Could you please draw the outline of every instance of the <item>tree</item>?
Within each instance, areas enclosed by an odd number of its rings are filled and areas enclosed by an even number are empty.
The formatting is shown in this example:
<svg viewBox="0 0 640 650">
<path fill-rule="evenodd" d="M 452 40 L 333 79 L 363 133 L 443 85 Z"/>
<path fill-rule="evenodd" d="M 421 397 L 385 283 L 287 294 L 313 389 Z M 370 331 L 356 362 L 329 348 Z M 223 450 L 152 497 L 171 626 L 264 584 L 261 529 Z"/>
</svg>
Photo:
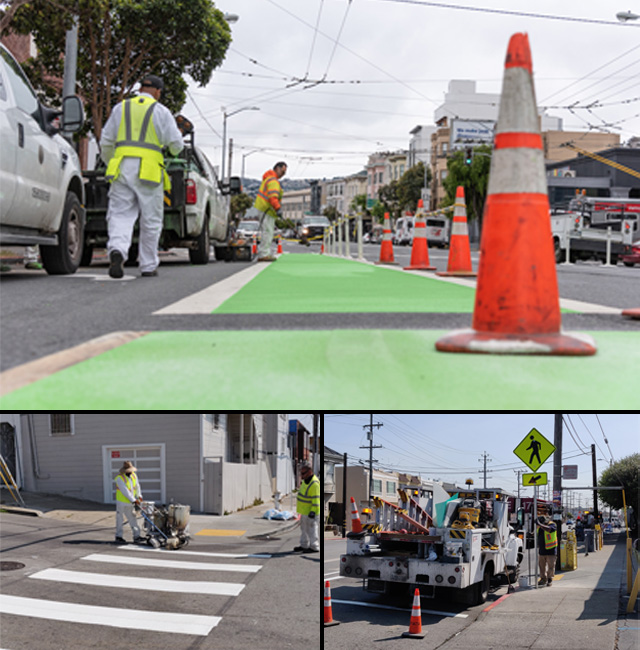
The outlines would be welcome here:
<svg viewBox="0 0 640 650">
<path fill-rule="evenodd" d="M 155 74 L 163 78 L 165 85 L 162 101 L 173 112 L 178 112 L 185 102 L 187 85 L 182 75 L 187 74 L 201 86 L 206 85 L 214 69 L 222 63 L 231 39 L 229 27 L 222 13 L 208 0 L 35 0 L 17 8 L 9 26 L 14 32 L 33 34 L 39 54 L 25 65 L 30 78 L 41 94 L 59 93 L 52 80 L 62 77 L 64 61 L 65 35 L 77 14 L 79 28 L 77 77 L 79 92 L 85 103 L 90 124 L 97 139 L 101 136 L 102 127 L 114 105 L 130 94 L 135 84 L 146 74 Z"/>
<path fill-rule="evenodd" d="M 473 149 L 472 161 L 470 165 L 465 164 L 466 151 L 460 150 L 456 151 L 449 159 L 447 163 L 448 174 L 443 183 L 447 194 L 442 206 L 452 205 L 455 201 L 456 190 L 459 185 L 465 187 L 465 195 L 468 219 L 478 219 L 480 231 L 482 227 L 482 214 L 486 197 L 492 148 L 487 145 L 481 145 Z"/>
<path fill-rule="evenodd" d="M 401 215 L 401 208 L 398 193 L 398 181 L 392 180 L 390 183 L 379 188 L 378 193 L 379 198 L 384 208 L 384 211 L 389 212 L 392 217 L 397 218 Z"/>
<path fill-rule="evenodd" d="M 350 211 L 357 213 L 369 214 L 369 211 L 367 207 L 367 198 L 366 194 L 361 194 L 354 196 L 349 207 Z"/>
<path fill-rule="evenodd" d="M 230 208 L 232 215 L 240 215 L 240 217 L 243 217 L 246 211 L 251 208 L 253 204 L 253 200 L 248 195 L 244 193 L 240 193 L 231 197 Z"/>
<path fill-rule="evenodd" d="M 626 505 L 633 507 L 634 523 L 630 522 L 630 527 L 636 528 L 638 521 L 638 514 L 640 506 L 640 452 L 626 457 L 604 470 L 598 482 L 598 487 L 615 486 L 623 486 L 625 490 Z M 617 509 L 623 509 L 623 498 L 621 490 L 602 491 L 597 492 L 601 501 L 612 508 Z"/>
<path fill-rule="evenodd" d="M 334 222 L 342 216 L 335 206 L 331 205 L 326 207 L 323 211 L 323 216 L 328 217 L 329 221 Z"/>
<path fill-rule="evenodd" d="M 418 202 L 422 195 L 422 190 L 425 185 L 425 166 L 422 161 L 407 170 L 398 181 L 396 192 L 401 211 L 406 210 L 416 211 Z M 426 183 L 427 188 L 431 178 L 431 171 L 427 168 Z"/>
</svg>

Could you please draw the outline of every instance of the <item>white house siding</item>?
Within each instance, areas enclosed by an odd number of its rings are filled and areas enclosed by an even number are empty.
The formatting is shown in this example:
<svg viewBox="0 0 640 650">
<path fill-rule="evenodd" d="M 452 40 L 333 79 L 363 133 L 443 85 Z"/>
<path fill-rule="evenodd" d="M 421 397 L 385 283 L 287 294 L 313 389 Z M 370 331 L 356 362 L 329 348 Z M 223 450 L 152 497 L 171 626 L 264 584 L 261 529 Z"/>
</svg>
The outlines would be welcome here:
<svg viewBox="0 0 640 650">
<path fill-rule="evenodd" d="M 227 456 L 228 452 L 226 442 L 227 414 L 203 414 L 203 455 L 205 458 L 210 457 L 219 457 L 228 460 Z"/>
<path fill-rule="evenodd" d="M 103 447 L 112 448 L 122 446 L 121 461 L 126 460 L 126 446 L 164 445 L 166 499 L 190 505 L 196 509 L 200 509 L 200 414 L 74 414 L 74 436 L 52 437 L 50 433 L 50 415 L 22 416 L 22 456 L 21 460 L 25 490 L 56 493 L 99 502 L 105 502 L 104 485 Z M 36 477 L 28 417 L 33 425 L 39 471 Z M 144 482 L 141 476 L 141 485 L 144 495 Z"/>
<path fill-rule="evenodd" d="M 272 477 L 277 477 L 276 488 L 282 495 L 289 494 L 294 486 L 294 480 L 291 445 L 288 430 L 288 419 L 287 414 L 264 414 L 265 426 L 265 446 Z"/>
</svg>

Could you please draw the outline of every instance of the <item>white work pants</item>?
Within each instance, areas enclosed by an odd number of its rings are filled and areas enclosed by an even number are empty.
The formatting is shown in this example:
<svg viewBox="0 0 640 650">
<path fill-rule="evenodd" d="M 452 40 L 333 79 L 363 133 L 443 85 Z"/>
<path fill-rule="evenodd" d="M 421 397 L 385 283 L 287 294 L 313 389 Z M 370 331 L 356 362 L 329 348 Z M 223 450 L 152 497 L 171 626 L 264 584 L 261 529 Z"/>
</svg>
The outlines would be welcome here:
<svg viewBox="0 0 640 650">
<path fill-rule="evenodd" d="M 271 256 L 271 252 L 275 226 L 275 218 L 267 213 L 263 213 L 261 232 L 261 240 L 258 249 L 258 258 Z"/>
<path fill-rule="evenodd" d="M 135 158 L 125 158 L 121 161 L 119 177 L 111 184 L 107 217 L 109 239 L 107 250 L 108 254 L 116 249 L 127 259 L 136 220 L 140 215 L 139 232 L 139 266 L 141 272 L 151 272 L 159 266 L 158 245 L 163 223 L 163 207 L 164 195 L 163 184 L 151 185 L 138 179 L 140 160 Z"/>
<path fill-rule="evenodd" d="M 133 536 L 134 539 L 140 536 L 140 529 L 138 526 L 133 503 L 129 504 L 118 501 L 116 503 L 117 508 L 116 511 L 116 537 L 123 537 L 123 520 L 125 516 L 132 530 Z"/>
<path fill-rule="evenodd" d="M 318 552 L 319 548 L 318 519 L 318 515 L 313 519 L 306 515 L 301 515 L 300 520 L 301 531 L 300 546 L 304 548 L 309 548 Z"/>
</svg>

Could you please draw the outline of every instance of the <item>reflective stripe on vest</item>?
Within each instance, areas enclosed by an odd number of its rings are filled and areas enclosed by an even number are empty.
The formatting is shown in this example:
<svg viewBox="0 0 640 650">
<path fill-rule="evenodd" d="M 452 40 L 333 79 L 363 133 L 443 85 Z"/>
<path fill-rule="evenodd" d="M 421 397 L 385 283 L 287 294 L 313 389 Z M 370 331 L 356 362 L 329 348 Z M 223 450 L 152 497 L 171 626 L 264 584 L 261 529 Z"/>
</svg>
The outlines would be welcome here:
<svg viewBox="0 0 640 650">
<path fill-rule="evenodd" d="M 308 485 L 304 483 L 301 484 L 297 498 L 297 510 L 300 514 L 307 515 L 312 511 L 317 515 L 319 514 L 320 500 L 320 483 L 318 478 L 314 476 Z"/>
<path fill-rule="evenodd" d="M 256 197 L 255 206 L 260 211 L 275 215 L 275 209 L 272 205 L 269 199 L 270 195 L 276 197 L 281 201 L 282 193 L 282 189 L 279 185 L 278 179 L 274 176 L 270 176 L 262 181 Z M 276 181 L 277 185 L 275 189 L 266 190 L 270 181 Z"/>
<path fill-rule="evenodd" d="M 545 549 L 549 550 L 557 546 L 557 533 L 555 530 L 550 532 L 544 531 Z"/>
<path fill-rule="evenodd" d="M 123 109 L 116 142 L 114 155 L 107 167 L 106 178 L 111 181 L 115 180 L 119 175 L 121 162 L 124 157 L 140 158 L 139 179 L 154 184 L 158 184 L 164 180 L 164 190 L 170 189 L 169 177 L 164 170 L 164 158 L 162 152 L 162 148 L 152 121 L 154 111 L 157 105 L 157 100 L 146 97 L 137 97 L 123 101 Z"/>
<path fill-rule="evenodd" d="M 130 475 L 126 475 L 118 474 L 114 480 L 116 481 L 116 500 L 124 503 L 131 504 L 131 501 L 121 491 L 118 485 L 117 480 L 118 477 L 122 478 L 127 487 L 131 493 L 135 496 L 137 484 L 137 477 L 135 473 Z"/>
</svg>

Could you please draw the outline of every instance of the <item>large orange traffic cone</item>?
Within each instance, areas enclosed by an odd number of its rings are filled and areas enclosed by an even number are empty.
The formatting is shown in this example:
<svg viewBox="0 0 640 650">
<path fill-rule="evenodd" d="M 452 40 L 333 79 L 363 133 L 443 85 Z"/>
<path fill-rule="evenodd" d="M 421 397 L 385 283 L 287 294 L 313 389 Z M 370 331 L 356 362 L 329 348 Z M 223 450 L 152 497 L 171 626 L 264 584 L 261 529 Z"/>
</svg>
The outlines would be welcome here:
<svg viewBox="0 0 640 650">
<path fill-rule="evenodd" d="M 485 209 L 480 261 L 472 329 L 452 332 L 436 341 L 437 350 L 452 352 L 516 353 L 562 355 L 593 355 L 597 350 L 591 337 L 560 333 L 561 320 L 542 141 L 539 129 L 528 36 L 520 32 L 511 37 L 507 53 L 500 108 L 494 143 Z"/>
<path fill-rule="evenodd" d="M 426 633 L 422 632 L 420 602 L 420 593 L 418 588 L 415 589 L 413 604 L 409 630 L 410 631 L 402 633 L 402 637 L 415 638 L 419 638 L 421 639 L 425 637 Z"/>
<path fill-rule="evenodd" d="M 379 261 L 375 264 L 397 264 L 394 260 L 394 256 L 390 220 L 389 212 L 384 214 L 383 239 L 381 245 Z"/>
<path fill-rule="evenodd" d="M 329 581 L 325 581 L 324 600 L 324 627 L 339 625 L 339 622 L 334 620 L 332 616 L 331 596 L 330 589 L 330 585 Z"/>
<path fill-rule="evenodd" d="M 414 234 L 410 265 L 403 268 L 406 270 L 436 270 L 436 267 L 430 265 L 429 259 L 427 238 L 426 233 L 426 222 L 424 214 L 423 199 L 418 200 L 418 207 L 415 219 Z"/>
<path fill-rule="evenodd" d="M 640 308 L 634 308 L 630 309 L 627 309 L 622 311 L 622 315 L 628 317 L 632 319 L 640 319 Z"/>
<path fill-rule="evenodd" d="M 277 254 L 283 254 L 282 243 L 282 238 L 280 235 L 278 238 Z"/>
<path fill-rule="evenodd" d="M 359 517 L 355 500 L 352 496 L 351 499 L 351 515 L 352 521 L 351 523 L 352 533 L 358 534 L 362 532 L 363 528 Z"/>
<path fill-rule="evenodd" d="M 473 272 L 470 251 L 464 191 L 463 186 L 457 186 L 456 199 L 454 206 L 454 212 L 450 242 L 450 246 L 447 271 L 436 273 L 440 276 L 475 276 L 478 274 Z"/>
</svg>

